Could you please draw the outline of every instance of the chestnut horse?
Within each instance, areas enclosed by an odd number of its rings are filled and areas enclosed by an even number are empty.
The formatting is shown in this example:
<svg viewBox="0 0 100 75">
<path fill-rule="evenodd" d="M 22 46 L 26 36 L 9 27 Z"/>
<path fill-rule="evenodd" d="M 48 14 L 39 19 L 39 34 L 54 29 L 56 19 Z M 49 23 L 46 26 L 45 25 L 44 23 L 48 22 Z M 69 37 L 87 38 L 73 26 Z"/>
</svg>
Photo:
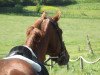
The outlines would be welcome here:
<svg viewBox="0 0 100 75">
<path fill-rule="evenodd" d="M 59 28 L 58 23 L 57 23 L 60 18 L 61 13 L 55 14 L 57 15 L 52 18 L 48 17 L 47 17 L 45 12 L 44 12 L 41 17 L 40 19 L 36 20 L 34 24 L 28 28 L 27 33 L 27 38 L 25 44 L 26 45 L 21 46 L 17 46 L 11 49 L 11 50 L 6 58 L 0 60 L 0 75 L 48 75 L 48 74 L 47 70 L 43 64 L 45 59 L 45 55 L 47 54 L 51 56 L 52 57 L 59 57 L 52 60 L 59 64 L 60 65 L 66 65 L 68 63 L 69 59 L 69 55 L 64 44 L 62 37 L 62 30 Z"/>
</svg>

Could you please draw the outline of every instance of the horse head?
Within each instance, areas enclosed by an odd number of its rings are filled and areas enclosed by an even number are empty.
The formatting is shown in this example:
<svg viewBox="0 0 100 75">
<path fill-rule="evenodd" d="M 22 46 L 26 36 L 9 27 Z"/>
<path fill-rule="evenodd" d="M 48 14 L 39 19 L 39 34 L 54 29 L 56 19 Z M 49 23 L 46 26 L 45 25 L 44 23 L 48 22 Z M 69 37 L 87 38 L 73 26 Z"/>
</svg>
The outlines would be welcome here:
<svg viewBox="0 0 100 75">
<path fill-rule="evenodd" d="M 29 37 L 35 34 L 32 34 L 32 30 L 33 32 L 34 28 L 37 28 L 38 31 L 42 33 L 38 33 L 42 35 L 42 37 L 38 44 L 37 43 L 37 48 L 34 47 L 34 45 L 31 47 L 35 48 L 32 50 L 35 51 L 37 54 L 38 60 L 42 62 L 44 62 L 45 58 L 46 53 L 47 54 L 51 56 L 52 57 L 58 57 L 54 59 L 51 59 L 60 65 L 66 65 L 68 63 L 69 59 L 69 55 L 66 49 L 62 36 L 63 31 L 61 29 L 58 25 L 58 22 L 60 18 L 61 14 L 61 12 L 59 12 L 53 17 L 47 17 L 46 12 L 42 12 L 44 13 L 40 16 L 42 17 L 35 21 L 35 22 L 32 26 L 28 28 L 27 33 L 27 37 Z"/>
</svg>

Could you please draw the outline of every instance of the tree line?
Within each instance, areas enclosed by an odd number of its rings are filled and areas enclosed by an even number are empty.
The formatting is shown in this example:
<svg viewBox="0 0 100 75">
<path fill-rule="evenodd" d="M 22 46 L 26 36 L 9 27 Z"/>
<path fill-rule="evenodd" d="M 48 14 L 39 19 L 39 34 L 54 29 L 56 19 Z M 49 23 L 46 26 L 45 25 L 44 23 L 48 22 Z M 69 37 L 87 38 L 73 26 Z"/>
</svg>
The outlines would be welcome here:
<svg viewBox="0 0 100 75">
<path fill-rule="evenodd" d="M 4 6 L 2 7 L 8 6 L 12 6 L 10 7 L 17 5 L 15 4 L 20 4 L 24 6 L 27 5 L 35 5 L 39 3 L 45 5 L 61 5 L 73 3 L 76 1 L 74 0 L 0 0 L 0 7 Z"/>
</svg>

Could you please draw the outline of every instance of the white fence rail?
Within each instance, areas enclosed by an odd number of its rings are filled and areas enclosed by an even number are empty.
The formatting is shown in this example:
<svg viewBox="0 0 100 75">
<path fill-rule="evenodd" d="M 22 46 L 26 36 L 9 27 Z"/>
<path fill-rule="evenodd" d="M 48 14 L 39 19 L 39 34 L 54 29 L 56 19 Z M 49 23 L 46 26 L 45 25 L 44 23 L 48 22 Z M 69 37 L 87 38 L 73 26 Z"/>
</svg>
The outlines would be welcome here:
<svg viewBox="0 0 100 75">
<path fill-rule="evenodd" d="M 100 60 L 100 58 L 97 59 L 97 60 L 90 62 L 86 60 L 86 59 L 81 56 L 76 59 L 74 60 L 69 59 L 71 60 L 68 61 L 72 62 L 79 61 L 77 60 L 81 59 L 86 63 L 90 64 L 94 64 Z"/>
<path fill-rule="evenodd" d="M 100 58 L 97 59 L 95 61 L 88 61 L 84 58 L 82 56 L 79 56 L 77 59 L 73 60 L 71 59 L 69 60 L 69 62 L 76 62 L 80 60 L 80 69 L 83 69 L 84 68 L 84 65 L 83 64 L 84 62 L 88 64 L 94 64 L 100 61 Z M 55 65 L 52 63 L 52 60 L 50 59 L 57 58 L 57 57 L 50 57 L 45 61 L 47 63 L 48 61 L 51 60 L 51 64 L 49 66 L 51 66 L 51 68 Z M 67 69 L 69 69 L 69 64 L 67 65 Z M 47 66 L 48 66 L 48 65 Z"/>
<path fill-rule="evenodd" d="M 86 62 L 84 63 L 90 64 L 94 64 L 100 61 L 100 58 L 96 59 L 98 60 L 92 61 L 91 62 L 86 60 L 86 59 L 81 56 L 76 59 L 74 60 L 69 59 L 71 60 L 68 61 L 72 62 L 75 62 L 79 60 L 80 60 L 80 69 L 83 69 L 84 67 L 83 63 Z"/>
</svg>

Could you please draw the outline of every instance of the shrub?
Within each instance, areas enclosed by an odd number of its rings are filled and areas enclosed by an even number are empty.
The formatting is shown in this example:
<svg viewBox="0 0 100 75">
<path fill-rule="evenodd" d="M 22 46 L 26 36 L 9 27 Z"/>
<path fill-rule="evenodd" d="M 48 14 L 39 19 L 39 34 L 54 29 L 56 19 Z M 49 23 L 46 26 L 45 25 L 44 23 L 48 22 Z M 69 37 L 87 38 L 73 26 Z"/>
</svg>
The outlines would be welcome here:
<svg viewBox="0 0 100 75">
<path fill-rule="evenodd" d="M 15 7 L 15 12 L 17 12 L 18 13 L 23 11 L 23 6 L 20 4 L 16 4 Z"/>
<path fill-rule="evenodd" d="M 36 10 L 35 10 L 38 14 L 41 10 L 41 5 L 38 3 L 36 7 Z"/>
</svg>

